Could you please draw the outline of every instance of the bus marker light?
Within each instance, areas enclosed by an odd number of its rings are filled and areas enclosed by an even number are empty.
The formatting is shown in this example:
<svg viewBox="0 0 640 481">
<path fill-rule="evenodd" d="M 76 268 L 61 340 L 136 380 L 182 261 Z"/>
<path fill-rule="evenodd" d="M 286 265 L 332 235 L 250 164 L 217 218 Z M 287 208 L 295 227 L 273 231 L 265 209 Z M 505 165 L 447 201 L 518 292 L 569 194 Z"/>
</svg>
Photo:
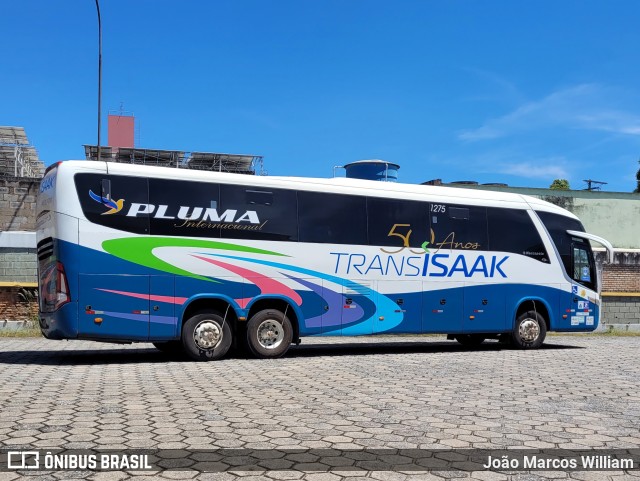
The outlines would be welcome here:
<svg viewBox="0 0 640 481">
<path fill-rule="evenodd" d="M 568 316 L 565 314 L 561 317 L 564 319 L 567 319 Z"/>
<path fill-rule="evenodd" d="M 475 318 L 475 316 L 469 316 L 470 321 L 471 320 L 474 320 Z"/>
<path fill-rule="evenodd" d="M 384 319 L 384 316 L 380 316 L 379 319 L 380 321 L 384 321 L 385 317 Z"/>
<path fill-rule="evenodd" d="M 94 323 L 99 324 L 101 324 L 103 322 L 103 318 L 100 318 L 98 317 L 94 319 Z"/>
<path fill-rule="evenodd" d="M 242 317 L 238 317 L 238 320 L 241 321 L 246 321 L 247 318 L 243 316 Z"/>
</svg>

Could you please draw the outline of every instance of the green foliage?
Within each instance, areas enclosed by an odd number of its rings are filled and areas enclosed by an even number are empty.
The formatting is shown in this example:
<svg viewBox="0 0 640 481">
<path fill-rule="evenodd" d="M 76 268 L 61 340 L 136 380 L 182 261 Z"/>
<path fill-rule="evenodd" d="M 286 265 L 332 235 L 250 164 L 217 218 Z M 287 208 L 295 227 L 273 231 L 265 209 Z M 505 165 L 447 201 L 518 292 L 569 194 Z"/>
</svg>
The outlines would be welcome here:
<svg viewBox="0 0 640 481">
<path fill-rule="evenodd" d="M 552 190 L 568 190 L 570 189 L 570 185 L 567 179 L 555 179 L 550 186 L 551 191 Z"/>
<path fill-rule="evenodd" d="M 36 288 L 20 287 L 17 296 L 20 301 L 25 303 L 29 302 L 33 302 L 37 300 L 37 292 Z"/>
<path fill-rule="evenodd" d="M 27 287 L 20 287 L 20 288 L 17 294 L 17 298 L 19 302 L 27 305 L 30 320 L 32 324 L 37 325 L 39 319 L 38 308 L 37 310 L 38 293 L 37 288 Z"/>
<path fill-rule="evenodd" d="M 636 172 L 637 186 L 635 190 L 634 189 L 634 193 L 640 193 L 640 169 Z M 638 162 L 640 165 L 640 160 Z"/>
</svg>

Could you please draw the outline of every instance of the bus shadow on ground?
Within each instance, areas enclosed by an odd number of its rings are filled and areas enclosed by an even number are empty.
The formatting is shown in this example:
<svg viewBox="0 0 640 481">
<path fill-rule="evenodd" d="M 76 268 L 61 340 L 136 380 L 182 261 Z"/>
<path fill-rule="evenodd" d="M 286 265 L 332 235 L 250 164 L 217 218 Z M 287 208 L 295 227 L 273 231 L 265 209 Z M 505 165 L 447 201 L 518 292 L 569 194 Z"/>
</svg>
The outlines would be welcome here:
<svg viewBox="0 0 640 481">
<path fill-rule="evenodd" d="M 496 342 L 486 342 L 476 347 L 466 347 L 452 341 L 428 342 L 414 342 L 368 343 L 357 342 L 359 343 L 320 344 L 293 346 L 285 357 L 299 358 L 325 356 L 360 356 L 394 354 L 411 354 L 422 353 L 426 354 L 472 352 L 493 352 L 507 350 L 518 351 L 512 347 Z M 540 350 L 577 349 L 583 349 L 582 346 L 551 344 L 543 344 Z"/>
<path fill-rule="evenodd" d="M 161 363 L 176 362 L 192 362 L 183 355 L 170 355 L 153 348 L 144 347 L 123 349 L 115 345 L 113 349 L 102 348 L 95 350 L 86 349 L 80 350 L 28 350 L 0 352 L 0 365 L 92 365 Z M 418 342 L 414 342 L 366 343 L 361 342 L 351 343 L 302 344 L 298 346 L 292 346 L 284 358 L 310 358 L 328 356 L 357 356 L 411 354 L 456 354 L 466 352 L 495 352 L 505 350 L 516 350 L 496 342 L 488 342 L 473 348 L 465 347 L 453 342 Z M 556 344 L 545 344 L 540 349 L 541 351 L 575 349 L 585 349 L 581 346 Z M 259 362 L 243 352 L 232 352 L 225 358 L 229 361 L 240 359 L 246 359 Z"/>
</svg>

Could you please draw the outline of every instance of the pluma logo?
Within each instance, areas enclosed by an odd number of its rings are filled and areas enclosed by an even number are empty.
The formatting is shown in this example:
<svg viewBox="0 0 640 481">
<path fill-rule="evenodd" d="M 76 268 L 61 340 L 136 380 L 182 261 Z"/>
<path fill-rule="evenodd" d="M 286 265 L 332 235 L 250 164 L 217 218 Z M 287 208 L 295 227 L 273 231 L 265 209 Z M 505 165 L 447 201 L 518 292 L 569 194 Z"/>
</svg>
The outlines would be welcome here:
<svg viewBox="0 0 640 481">
<path fill-rule="evenodd" d="M 108 208 L 106 212 L 102 213 L 102 215 L 107 215 L 116 213 L 121 211 L 124 205 L 124 199 L 120 199 L 116 201 L 113 200 L 109 197 L 103 197 L 96 194 L 89 190 L 89 195 L 92 199 Z"/>
</svg>

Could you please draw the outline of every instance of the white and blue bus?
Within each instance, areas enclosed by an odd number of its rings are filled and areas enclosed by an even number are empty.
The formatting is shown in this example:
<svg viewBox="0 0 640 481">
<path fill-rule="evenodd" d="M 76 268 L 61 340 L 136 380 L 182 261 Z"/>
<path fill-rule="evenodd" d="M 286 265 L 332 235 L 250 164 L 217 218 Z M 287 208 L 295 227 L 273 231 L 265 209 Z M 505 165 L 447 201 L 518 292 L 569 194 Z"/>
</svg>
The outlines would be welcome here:
<svg viewBox="0 0 640 481">
<path fill-rule="evenodd" d="M 562 208 L 531 197 L 506 193 L 337 178 L 328 179 L 266 177 L 88 161 L 67 161 L 50 166 L 42 181 L 37 206 L 37 251 L 39 263 L 40 328 L 48 339 L 85 339 L 114 342 L 150 342 L 163 351 L 182 350 L 196 360 L 221 359 L 232 346 L 246 347 L 258 358 L 280 357 L 303 336 L 360 335 L 399 333 L 441 333 L 466 345 L 475 345 L 494 337 L 520 348 L 538 348 L 549 331 L 593 331 L 598 325 L 600 306 L 598 278 L 589 240 L 598 241 L 612 253 L 609 242 L 586 232 L 578 218 Z"/>
</svg>

